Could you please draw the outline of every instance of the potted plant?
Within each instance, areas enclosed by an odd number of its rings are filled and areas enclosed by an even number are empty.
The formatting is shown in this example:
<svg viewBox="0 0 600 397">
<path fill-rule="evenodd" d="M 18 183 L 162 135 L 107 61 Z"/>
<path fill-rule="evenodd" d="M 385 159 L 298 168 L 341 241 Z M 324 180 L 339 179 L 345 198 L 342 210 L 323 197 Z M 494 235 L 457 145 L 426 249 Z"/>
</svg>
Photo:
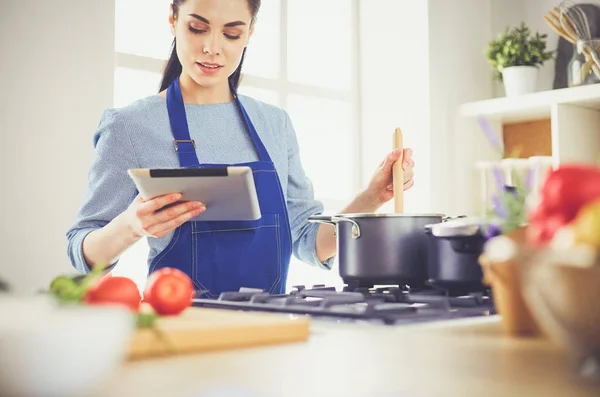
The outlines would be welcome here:
<svg viewBox="0 0 600 397">
<path fill-rule="evenodd" d="M 547 51 L 547 35 L 536 32 L 534 36 L 523 21 L 519 27 L 507 28 L 493 40 L 489 42 L 486 54 L 488 60 L 494 71 L 494 77 L 503 82 L 506 96 L 512 97 L 536 91 L 538 67 L 553 58 L 554 51 Z"/>
</svg>

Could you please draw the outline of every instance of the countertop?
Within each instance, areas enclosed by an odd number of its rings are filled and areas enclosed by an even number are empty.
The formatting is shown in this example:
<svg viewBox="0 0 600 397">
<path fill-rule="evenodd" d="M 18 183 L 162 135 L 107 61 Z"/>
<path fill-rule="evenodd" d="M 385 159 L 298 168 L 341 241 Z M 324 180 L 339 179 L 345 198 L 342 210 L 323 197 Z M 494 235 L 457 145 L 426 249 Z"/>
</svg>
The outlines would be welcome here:
<svg viewBox="0 0 600 397">
<path fill-rule="evenodd" d="M 539 338 L 509 338 L 501 335 L 499 316 L 407 326 L 358 325 L 314 320 L 309 341 L 303 343 L 215 352 L 153 360 L 126 363 L 120 372 L 103 384 L 102 390 L 92 396 L 132 397 L 137 396 L 169 397 L 222 396 L 266 397 L 351 396 L 418 397 L 532 396 L 559 397 L 600 396 L 600 385 L 586 385 L 574 378 L 567 357 L 547 340 Z M 246 390 L 248 394 L 220 394 L 215 392 L 221 387 Z"/>
</svg>

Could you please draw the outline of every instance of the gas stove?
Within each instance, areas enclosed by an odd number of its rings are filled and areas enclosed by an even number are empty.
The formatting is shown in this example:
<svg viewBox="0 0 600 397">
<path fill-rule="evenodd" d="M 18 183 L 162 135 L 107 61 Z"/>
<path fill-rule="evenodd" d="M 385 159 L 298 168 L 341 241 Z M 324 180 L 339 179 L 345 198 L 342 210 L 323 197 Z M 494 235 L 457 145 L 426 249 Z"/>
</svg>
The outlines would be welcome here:
<svg viewBox="0 0 600 397">
<path fill-rule="evenodd" d="M 339 289 L 322 285 L 315 285 L 309 288 L 300 284 L 286 294 L 272 294 L 259 290 L 245 289 L 235 292 L 222 293 L 217 299 L 202 299 L 203 291 L 198 291 L 192 306 L 234 310 L 272 312 L 311 316 L 317 318 L 344 322 L 349 321 L 357 321 L 390 325 L 397 325 L 495 315 L 493 302 L 489 291 L 454 296 L 443 290 L 435 288 L 412 289 L 406 286 L 392 286 L 356 287 L 347 285 Z"/>
</svg>

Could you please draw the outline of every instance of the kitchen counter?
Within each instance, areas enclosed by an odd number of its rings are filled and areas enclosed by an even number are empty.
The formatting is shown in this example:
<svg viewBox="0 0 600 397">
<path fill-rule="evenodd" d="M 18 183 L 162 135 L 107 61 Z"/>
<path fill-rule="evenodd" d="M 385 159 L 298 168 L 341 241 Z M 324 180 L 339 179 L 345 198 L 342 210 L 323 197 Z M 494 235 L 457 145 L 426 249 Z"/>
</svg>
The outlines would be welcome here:
<svg viewBox="0 0 600 397">
<path fill-rule="evenodd" d="M 134 396 L 171 397 L 220 396 L 235 397 L 229 394 L 205 393 L 215 387 L 237 387 L 248 391 L 247 397 L 369 396 L 402 397 L 536 396 L 559 397 L 600 396 L 600 386 L 585 385 L 575 380 L 563 354 L 544 339 L 522 339 L 502 337 L 498 316 L 491 317 L 407 326 L 375 326 L 313 321 L 311 336 L 306 343 L 233 350 L 127 363 L 115 377 L 103 384 L 102 390 L 92 396 L 130 397 Z"/>
</svg>

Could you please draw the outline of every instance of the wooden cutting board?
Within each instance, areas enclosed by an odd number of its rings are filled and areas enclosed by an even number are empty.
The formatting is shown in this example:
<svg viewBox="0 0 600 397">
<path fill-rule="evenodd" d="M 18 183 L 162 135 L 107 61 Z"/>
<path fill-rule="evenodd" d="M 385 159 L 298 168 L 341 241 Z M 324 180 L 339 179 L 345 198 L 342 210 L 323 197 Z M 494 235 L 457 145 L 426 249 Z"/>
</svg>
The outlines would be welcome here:
<svg viewBox="0 0 600 397">
<path fill-rule="evenodd" d="M 178 316 L 161 317 L 157 320 L 156 327 L 160 330 L 161 338 L 151 329 L 139 329 L 134 332 L 128 354 L 129 361 L 162 356 L 228 349 L 307 341 L 310 329 L 310 318 L 271 313 L 257 312 L 248 312 L 228 310 L 190 307 Z"/>
</svg>

